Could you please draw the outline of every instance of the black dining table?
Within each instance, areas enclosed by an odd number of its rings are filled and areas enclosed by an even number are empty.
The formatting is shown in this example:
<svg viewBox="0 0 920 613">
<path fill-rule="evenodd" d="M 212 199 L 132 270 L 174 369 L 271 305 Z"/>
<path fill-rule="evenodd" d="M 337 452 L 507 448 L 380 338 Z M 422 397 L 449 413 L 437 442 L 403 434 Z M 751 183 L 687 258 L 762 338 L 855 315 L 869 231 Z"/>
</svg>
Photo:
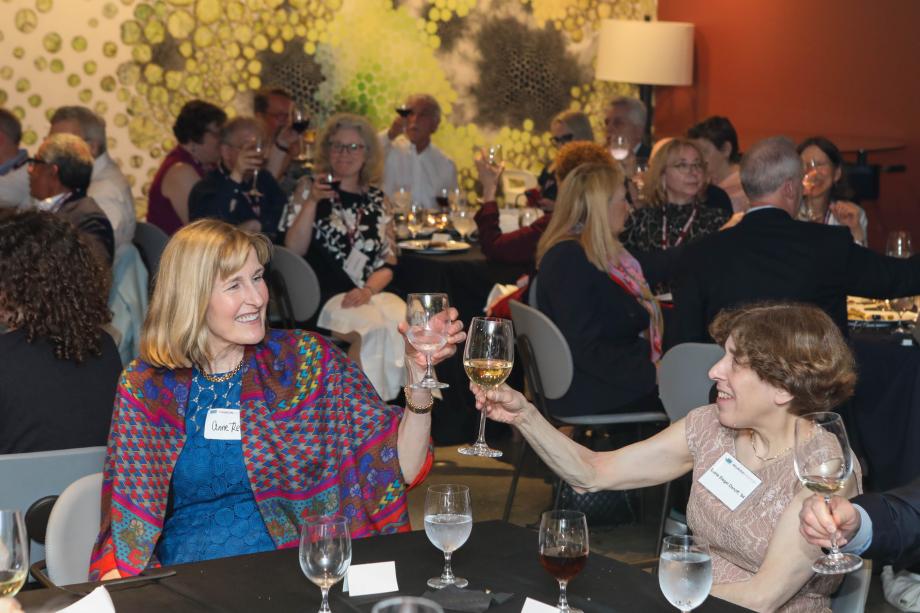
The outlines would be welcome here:
<svg viewBox="0 0 920 613">
<path fill-rule="evenodd" d="M 528 266 L 517 264 L 502 264 L 488 261 L 477 244 L 473 244 L 469 250 L 455 253 L 428 254 L 402 250 L 395 271 L 394 281 L 389 291 L 394 291 L 404 297 L 407 293 L 440 292 L 447 293 L 452 304 L 458 311 L 460 317 L 467 327 L 472 317 L 484 315 L 484 308 L 489 292 L 496 283 L 512 284 L 522 275 L 530 272 Z M 438 379 L 451 386 L 444 390 L 433 414 L 432 435 L 436 443 L 446 445 L 470 442 L 475 436 L 478 426 L 478 418 L 468 386 L 468 380 L 463 369 L 461 352 L 436 367 Z M 513 372 L 508 384 L 513 384 L 519 375 Z"/>
<path fill-rule="evenodd" d="M 321 591 L 302 574 L 296 548 L 174 566 L 175 575 L 145 582 L 109 588 L 116 610 L 134 613 L 157 612 L 302 612 L 318 610 Z M 558 584 L 538 563 L 536 531 L 497 521 L 475 523 L 469 540 L 453 556 L 453 572 L 470 580 L 469 589 L 512 594 L 501 604 L 493 604 L 487 611 L 498 613 L 519 613 L 527 596 L 551 605 L 556 603 Z M 672 613 L 676 610 L 664 598 L 653 575 L 610 558 L 592 553 L 584 570 L 569 583 L 569 602 L 588 613 L 615 612 Z M 444 555 L 430 544 L 423 530 L 353 541 L 352 564 L 395 561 L 400 595 L 421 595 L 427 591 L 426 579 L 440 574 Z M 78 596 L 57 588 L 22 592 L 18 597 L 26 612 L 56 610 L 78 600 Z M 396 593 L 351 598 L 341 592 L 341 583 L 330 592 L 330 606 L 334 613 L 369 613 L 373 604 Z M 696 610 L 700 613 L 738 612 L 748 610 L 711 596 Z M 89 593 L 96 585 L 82 584 L 68 587 L 75 592 Z"/>
</svg>

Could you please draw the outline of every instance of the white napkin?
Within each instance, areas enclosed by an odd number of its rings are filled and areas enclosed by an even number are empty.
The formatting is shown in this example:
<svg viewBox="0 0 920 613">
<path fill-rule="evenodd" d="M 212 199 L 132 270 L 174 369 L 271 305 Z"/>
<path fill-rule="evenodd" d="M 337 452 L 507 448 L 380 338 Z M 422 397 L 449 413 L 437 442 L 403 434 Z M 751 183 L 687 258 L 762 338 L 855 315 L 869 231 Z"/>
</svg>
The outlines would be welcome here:
<svg viewBox="0 0 920 613">
<path fill-rule="evenodd" d="M 383 400 L 392 400 L 398 395 L 404 380 L 404 362 L 405 346 L 402 335 L 397 331 L 397 324 L 405 319 L 406 305 L 404 301 L 392 293 L 384 292 L 372 297 L 369 303 L 358 307 L 342 308 L 342 301 L 346 294 L 338 294 L 329 299 L 323 307 L 318 319 L 318 326 L 343 334 L 357 332 L 361 338 L 360 366 Z"/>
<path fill-rule="evenodd" d="M 552 613 L 558 611 L 557 607 L 548 605 L 540 601 L 527 597 L 522 608 L 522 613 Z"/>
<path fill-rule="evenodd" d="M 399 590 L 396 573 L 395 561 L 387 562 L 373 563 L 354 565 L 348 569 L 343 590 L 348 592 L 351 597 L 383 593 L 395 592 Z"/>
<path fill-rule="evenodd" d="M 115 613 L 115 608 L 111 598 L 108 592 L 104 586 L 99 586 L 82 599 L 63 609 L 60 609 L 58 613 Z"/>
</svg>

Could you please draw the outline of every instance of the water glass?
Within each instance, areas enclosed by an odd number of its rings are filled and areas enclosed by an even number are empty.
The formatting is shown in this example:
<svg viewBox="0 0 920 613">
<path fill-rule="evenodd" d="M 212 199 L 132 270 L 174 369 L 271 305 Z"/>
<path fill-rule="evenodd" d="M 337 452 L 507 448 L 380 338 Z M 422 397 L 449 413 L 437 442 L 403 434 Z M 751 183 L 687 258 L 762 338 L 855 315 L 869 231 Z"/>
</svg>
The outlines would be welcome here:
<svg viewBox="0 0 920 613">
<path fill-rule="evenodd" d="M 589 552 L 589 536 L 586 519 L 584 512 L 567 510 L 555 510 L 542 513 L 539 534 L 539 549 L 541 565 L 559 582 L 560 592 L 557 608 L 561 613 L 583 613 L 580 609 L 571 607 L 567 601 L 567 585 L 586 565 Z"/>
<path fill-rule="evenodd" d="M 446 484 L 430 486 L 426 492 L 424 523 L 426 534 L 431 542 L 444 553 L 445 562 L 441 576 L 432 578 L 427 581 L 428 586 L 438 590 L 451 585 L 462 588 L 468 585 L 468 581 L 453 574 L 451 566 L 451 554 L 461 547 L 471 534 L 473 520 L 470 499 L 469 488 L 463 485 Z"/>
<path fill-rule="evenodd" d="M 300 542 L 299 556 L 301 569 L 309 580 L 321 588 L 322 594 L 322 603 L 318 613 L 330 613 L 328 598 L 329 589 L 344 577 L 351 562 L 351 542 L 348 519 L 343 515 L 309 516 L 304 524 Z"/>
<path fill-rule="evenodd" d="M 390 598 L 375 604 L 371 613 L 444 613 L 442 607 L 438 604 L 428 599 L 419 597 L 405 596 L 397 596 L 399 597 Z"/>
<path fill-rule="evenodd" d="M 909 232 L 905 231 L 893 231 L 888 234 L 886 246 L 886 255 L 898 258 L 908 258 L 912 256 L 911 236 Z"/>
<path fill-rule="evenodd" d="M 0 510 L 0 597 L 14 597 L 19 591 L 27 578 L 29 567 L 29 545 L 22 512 L 18 510 Z"/>
<path fill-rule="evenodd" d="M 476 228 L 476 223 L 474 219 L 475 211 L 469 207 L 458 207 L 451 210 L 450 217 L 451 223 L 456 231 L 460 234 L 461 240 L 467 240 L 467 236 L 473 232 Z"/>
<path fill-rule="evenodd" d="M 539 209 L 528 207 L 521 210 L 519 217 L 519 228 L 527 227 L 537 220 L 543 213 Z"/>
<path fill-rule="evenodd" d="M 625 136 L 619 135 L 613 135 L 610 140 L 610 152 L 613 158 L 618 161 L 623 161 L 628 157 L 630 153 L 628 140 Z"/>
<path fill-rule="evenodd" d="M 668 536 L 664 538 L 659 562 L 658 573 L 660 588 L 666 599 L 680 611 L 687 612 L 699 606 L 709 595 L 712 584 L 712 561 L 708 542 L 697 536 Z"/>
<path fill-rule="evenodd" d="M 486 317 L 474 317 L 471 323 L 465 345 L 463 357 L 464 370 L 471 381 L 484 389 L 494 389 L 501 385 L 507 378 L 512 370 L 514 357 L 514 336 L 512 322 L 506 319 Z M 488 446 L 485 439 L 486 412 L 481 410 L 478 438 L 472 445 L 460 447 L 457 451 L 464 455 L 484 457 L 502 457 L 502 452 Z"/>
<path fill-rule="evenodd" d="M 431 357 L 447 344 L 450 322 L 448 294 L 440 293 L 412 293 L 407 296 L 407 319 L 408 327 L 407 338 L 411 345 L 426 357 L 426 373 L 421 381 L 409 385 L 414 389 L 442 389 L 450 386 L 439 381 L 434 376 Z"/>
</svg>

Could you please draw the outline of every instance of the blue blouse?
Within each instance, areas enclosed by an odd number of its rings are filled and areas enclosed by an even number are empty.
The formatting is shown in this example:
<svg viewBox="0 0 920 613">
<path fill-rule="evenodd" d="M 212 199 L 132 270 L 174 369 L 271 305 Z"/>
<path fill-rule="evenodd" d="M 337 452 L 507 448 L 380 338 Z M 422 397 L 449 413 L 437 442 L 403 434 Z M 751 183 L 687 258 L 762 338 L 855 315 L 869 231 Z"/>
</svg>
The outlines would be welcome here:
<svg viewBox="0 0 920 613">
<path fill-rule="evenodd" d="M 162 565 L 170 565 L 272 550 L 276 547 L 266 528 L 253 495 L 243 460 L 241 440 L 210 440 L 205 438 L 205 423 L 210 408 L 240 408 L 242 374 L 238 373 L 229 381 L 218 383 L 207 381 L 196 368 L 192 381 L 186 419 L 186 442 L 175 466 L 171 484 L 171 502 L 161 537 L 156 548 L 156 554 Z"/>
</svg>

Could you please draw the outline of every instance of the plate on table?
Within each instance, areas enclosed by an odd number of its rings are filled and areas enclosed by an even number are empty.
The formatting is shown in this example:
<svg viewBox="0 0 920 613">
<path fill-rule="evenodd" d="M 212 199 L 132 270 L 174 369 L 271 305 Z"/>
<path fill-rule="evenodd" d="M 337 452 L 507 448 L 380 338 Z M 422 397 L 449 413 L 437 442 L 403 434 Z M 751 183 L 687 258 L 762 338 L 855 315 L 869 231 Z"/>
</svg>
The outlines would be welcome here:
<svg viewBox="0 0 920 613">
<path fill-rule="evenodd" d="M 398 243 L 398 246 L 402 249 L 419 253 L 428 254 L 435 254 L 456 253 L 468 250 L 472 246 L 465 242 L 452 240 L 444 241 L 418 240 L 406 240 Z"/>
</svg>

